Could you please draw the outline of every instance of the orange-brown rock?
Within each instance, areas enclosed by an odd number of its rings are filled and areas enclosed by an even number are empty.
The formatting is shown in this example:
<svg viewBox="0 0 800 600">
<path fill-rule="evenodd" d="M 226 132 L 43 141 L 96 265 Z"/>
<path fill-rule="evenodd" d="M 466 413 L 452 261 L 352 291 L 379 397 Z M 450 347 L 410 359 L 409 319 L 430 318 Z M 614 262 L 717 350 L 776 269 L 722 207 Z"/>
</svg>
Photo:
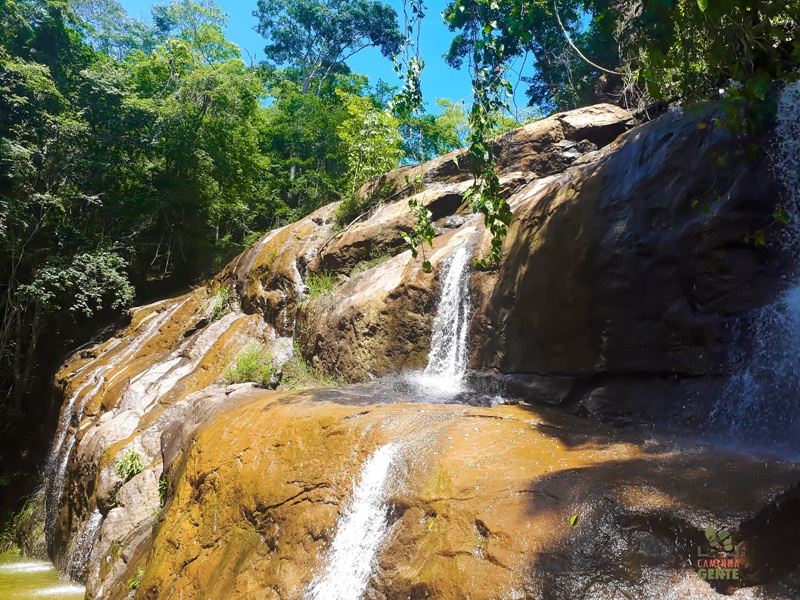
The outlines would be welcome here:
<svg viewBox="0 0 800 600">
<path fill-rule="evenodd" d="M 642 126 L 596 154 L 592 159 L 550 178 L 534 180 L 510 199 L 515 218 L 510 228 L 499 269 L 476 285 L 483 295 L 474 325 L 474 365 L 509 372 L 574 375 L 675 373 L 688 376 L 722 374 L 726 358 L 730 318 L 771 300 L 780 286 L 774 253 L 755 250 L 744 243 L 744 232 L 767 222 L 781 192 L 773 177 L 768 176 L 768 160 L 746 161 L 747 147 L 723 131 L 696 128 L 699 118 L 666 117 Z M 717 167 L 718 156 L 726 156 L 726 161 Z"/>
<path fill-rule="evenodd" d="M 172 496 L 156 527 L 151 551 L 128 564 L 128 577 L 139 568 L 147 569 L 137 598 L 265 598 L 300 599 L 324 566 L 327 551 L 365 461 L 380 445 L 400 444 L 386 495 L 389 525 L 381 543 L 365 598 L 495 599 L 500 598 L 721 598 L 696 572 L 697 548 L 709 549 L 703 533 L 707 525 L 731 530 L 738 544 L 738 525 L 756 515 L 800 473 L 797 465 L 727 453 L 603 428 L 587 428 L 583 420 L 517 407 L 478 408 L 453 405 L 347 405 L 353 398 L 345 390 L 314 393 L 243 392 L 224 412 L 200 427 L 183 460 L 171 469 Z M 740 557 L 742 582 L 757 572 L 749 566 L 770 558 L 765 553 Z M 777 536 L 800 512 L 795 505 L 793 517 L 761 528 L 761 536 Z M 755 593 L 775 594 L 774 578 L 761 576 Z M 107 592 L 109 598 L 126 597 L 124 576 Z M 714 583 L 723 592 L 736 582 Z"/>
<path fill-rule="evenodd" d="M 451 234 L 438 237 L 435 248 L 428 251 L 433 270 L 429 274 L 422 269 L 420 260 L 412 260 L 409 250 L 386 261 L 338 286 L 333 292 L 305 302 L 299 310 L 296 338 L 305 356 L 313 357 L 314 364 L 348 381 L 362 381 L 400 371 L 425 368 L 430 345 L 437 286 L 443 263 L 456 247 L 476 234 L 475 227 L 465 227 Z"/>
<path fill-rule="evenodd" d="M 282 335 L 292 335 L 294 319 L 298 301 L 303 296 L 309 263 L 316 258 L 318 251 L 333 234 L 333 218 L 338 204 L 331 204 L 292 224 L 267 233 L 252 247 L 229 264 L 220 276 L 221 280 L 231 282 L 246 312 L 257 312 Z"/>
<path fill-rule="evenodd" d="M 70 358 L 56 378 L 65 400 L 49 472 L 46 526 L 51 554 L 99 598 L 125 598 L 139 567 L 146 570 L 138 598 L 300 598 L 321 572 L 340 517 L 346 511 L 362 467 L 378 446 L 400 443 L 388 497 L 390 526 L 379 547 L 367 598 L 712 598 L 731 589 L 728 582 L 709 587 L 689 565 L 708 525 L 735 531 L 743 551 L 742 576 L 768 598 L 797 592 L 795 550 L 778 555 L 773 546 L 799 532 L 796 484 L 800 472 L 794 464 L 709 449 L 577 419 L 574 414 L 612 417 L 617 425 L 639 425 L 646 420 L 677 422 L 702 415 L 725 381 L 731 321 L 769 300 L 781 286 L 779 253 L 743 244 L 744 231 L 767 224 L 780 191 L 765 160 L 746 161 L 747 144 L 711 127 L 697 128 L 707 115 L 671 115 L 633 130 L 630 114 L 607 104 L 553 116 L 498 138 L 495 148 L 501 181 L 515 217 L 504 243 L 501 264 L 471 272 L 472 319 L 469 334 L 474 381 L 505 398 L 545 401 L 568 409 L 560 414 L 508 406 L 485 408 L 405 403 L 408 398 L 353 389 L 286 394 L 257 391 L 249 384 L 226 387 L 220 377 L 242 348 L 257 340 L 276 355 L 292 353 L 294 342 L 315 368 L 346 381 L 360 381 L 426 365 L 441 274 L 458 245 L 469 240 L 478 259 L 490 241 L 480 218 L 470 215 L 460 196 L 470 184 L 461 151 L 420 166 L 397 169 L 361 192 L 386 194 L 384 205 L 342 232 L 333 231 L 334 204 L 264 236 L 207 285 L 180 297 L 133 310 L 131 322 L 112 337 Z M 433 213 L 437 235 L 427 254 L 435 269 L 427 274 L 397 239 L 414 225 L 407 201 L 412 194 Z M 308 277 L 328 270 L 338 276 L 334 289 L 311 299 Z M 142 460 L 142 470 L 125 481 L 114 466 L 132 451 Z M 229 312 L 214 310 L 225 286 L 233 293 Z M 87 561 L 73 551 L 83 543 L 94 548 Z M 385 258 L 358 275 L 354 266 Z"/>
</svg>

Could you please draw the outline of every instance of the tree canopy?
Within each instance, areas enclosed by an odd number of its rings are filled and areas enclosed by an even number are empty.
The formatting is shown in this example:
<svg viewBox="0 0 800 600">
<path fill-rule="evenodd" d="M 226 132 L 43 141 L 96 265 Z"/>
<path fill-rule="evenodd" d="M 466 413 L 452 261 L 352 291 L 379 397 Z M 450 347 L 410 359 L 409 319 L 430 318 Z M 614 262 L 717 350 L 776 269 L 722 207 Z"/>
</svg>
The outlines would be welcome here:
<svg viewBox="0 0 800 600">
<path fill-rule="evenodd" d="M 385 57 L 390 58 L 399 50 L 403 38 L 398 28 L 396 10 L 378 0 L 258 0 L 258 7 L 254 14 L 259 19 L 257 31 L 267 39 L 265 50 L 268 63 L 274 66 L 285 66 L 294 70 L 304 94 L 313 88 L 319 93 L 323 84 L 330 76 L 343 68 L 346 60 L 368 47 L 377 47 Z"/>
</svg>

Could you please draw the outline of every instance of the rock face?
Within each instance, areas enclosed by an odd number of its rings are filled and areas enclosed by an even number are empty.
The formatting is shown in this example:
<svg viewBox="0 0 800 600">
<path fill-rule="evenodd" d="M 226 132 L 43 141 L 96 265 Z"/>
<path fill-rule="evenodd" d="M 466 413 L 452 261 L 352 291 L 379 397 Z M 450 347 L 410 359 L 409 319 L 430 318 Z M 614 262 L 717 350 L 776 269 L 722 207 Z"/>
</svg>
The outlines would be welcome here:
<svg viewBox="0 0 800 600">
<path fill-rule="evenodd" d="M 776 294 L 777 273 L 769 268 L 770 252 L 756 252 L 742 241 L 746 231 L 765 226 L 781 192 L 763 162 L 745 161 L 746 144 L 733 142 L 725 133 L 691 126 L 702 121 L 668 116 L 639 128 L 584 164 L 550 178 L 535 180 L 511 199 L 515 217 L 500 268 L 481 285 L 486 294 L 482 323 L 476 323 L 475 365 L 495 367 L 503 371 L 584 375 L 596 373 L 673 373 L 690 376 L 722 373 L 726 355 L 724 327 L 730 318 L 769 301 Z"/>
<path fill-rule="evenodd" d="M 174 492 L 156 530 L 151 551 L 129 565 L 129 577 L 141 564 L 147 570 L 138 595 L 145 598 L 301 598 L 322 575 L 332 546 L 369 457 L 386 444 L 397 445 L 384 492 L 387 527 L 374 562 L 365 598 L 611 598 L 618 594 L 640 598 L 722 598 L 697 575 L 697 547 L 707 550 L 705 527 L 731 528 L 740 546 L 740 576 L 760 594 L 776 593 L 771 569 L 779 564 L 749 537 L 738 537 L 740 524 L 757 515 L 765 497 L 775 496 L 800 475 L 798 464 L 775 464 L 766 471 L 762 462 L 700 447 L 676 449 L 652 437 L 649 441 L 601 427 L 587 428 L 584 421 L 516 407 L 478 408 L 453 405 L 349 405 L 348 392 L 309 392 L 290 395 L 256 391 L 238 396 L 223 413 L 201 427 L 179 466 L 172 466 Z M 759 537 L 777 536 L 790 518 L 758 529 Z M 127 590 L 118 583 L 109 597 L 124 597 Z M 757 490 L 748 481 L 749 474 L 761 478 Z M 715 582 L 721 592 L 737 582 Z"/>
<path fill-rule="evenodd" d="M 711 598 L 733 589 L 732 580 L 707 584 L 690 567 L 704 543 L 706 527 L 731 530 L 742 551 L 740 580 L 767 598 L 800 594 L 794 551 L 778 556 L 773 542 L 800 533 L 796 465 L 674 442 L 642 428 L 649 421 L 682 425 L 701 420 L 726 380 L 732 321 L 768 301 L 783 287 L 784 258 L 778 250 L 745 245 L 745 232 L 769 225 L 781 193 L 765 157 L 753 159 L 750 145 L 708 125 L 713 114 L 671 114 L 637 128 L 628 112 L 603 104 L 550 117 L 498 138 L 495 148 L 503 191 L 515 215 L 499 266 L 471 271 L 470 381 L 485 397 L 558 406 L 558 413 L 519 407 L 411 404 L 398 388 L 358 387 L 290 393 L 255 390 L 252 384 L 227 385 L 223 375 L 242 349 L 259 342 L 278 364 L 300 353 L 311 373 L 357 383 L 426 366 L 443 275 L 456 250 L 468 244 L 478 258 L 491 242 L 482 222 L 461 202 L 469 181 L 463 150 L 423 165 L 395 170 L 361 190 L 386 199 L 373 213 L 338 232 L 334 228 L 335 203 L 265 236 L 206 285 L 181 296 L 136 309 L 118 334 L 70 358 L 56 378 L 65 400 L 47 471 L 43 520 L 49 554 L 96 598 L 320 598 L 315 586 L 335 575 L 354 581 L 352 558 L 335 561 L 336 535 L 349 514 L 368 504 L 381 531 L 372 559 L 362 551 L 367 598 L 599 598 L 624 597 Z M 429 274 L 403 249 L 399 234 L 414 227 L 407 201 L 412 196 L 431 210 L 437 230 Z M 364 482 L 376 451 L 393 448 L 384 484 Z M 117 466 L 134 454 L 142 464 L 132 475 Z M 601 421 L 634 427 L 616 431 Z M 333 289 L 318 290 L 321 275 Z"/>
</svg>

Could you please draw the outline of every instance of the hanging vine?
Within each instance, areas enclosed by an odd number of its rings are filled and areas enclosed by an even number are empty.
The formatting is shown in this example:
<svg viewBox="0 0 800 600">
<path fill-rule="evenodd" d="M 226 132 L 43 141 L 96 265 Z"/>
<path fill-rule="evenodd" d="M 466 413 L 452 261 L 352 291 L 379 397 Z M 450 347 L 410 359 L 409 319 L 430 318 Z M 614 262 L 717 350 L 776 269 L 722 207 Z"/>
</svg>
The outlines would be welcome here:
<svg viewBox="0 0 800 600">
<path fill-rule="evenodd" d="M 404 0 L 403 9 L 405 20 L 405 29 L 406 39 L 402 49 L 395 57 L 394 70 L 405 83 L 389 104 L 398 119 L 410 121 L 421 116 L 423 111 L 423 98 L 421 88 L 421 73 L 424 67 L 424 62 L 419 55 L 419 41 L 426 8 L 422 0 Z M 428 272 L 433 268 L 425 253 L 425 244 L 432 248 L 435 231 L 431 220 L 432 212 L 413 196 L 409 201 L 409 207 L 416 216 L 416 223 L 412 231 L 401 235 L 405 242 L 410 246 L 413 258 L 417 258 L 422 251 L 422 268 Z M 420 164 L 424 161 L 423 138 L 421 130 L 418 135 L 419 143 L 416 159 Z M 421 177 L 414 181 L 407 180 L 408 185 L 416 187 Z"/>
<path fill-rule="evenodd" d="M 506 63 L 505 44 L 497 23 L 498 4 L 494 1 L 456 0 L 447 10 L 445 17 L 451 29 L 461 29 L 469 36 L 472 49 L 469 63 L 473 90 L 473 103 L 468 115 L 469 129 L 468 167 L 473 177 L 473 183 L 464 196 L 474 211 L 483 214 L 485 226 L 492 236 L 489 252 L 475 262 L 485 267 L 499 260 L 504 237 L 513 217 L 508 203 L 500 196 L 501 188 L 495 169 L 494 139 L 497 133 L 497 119 L 509 108 L 506 99 L 512 92 L 511 84 L 505 79 Z M 422 63 L 418 53 L 419 30 L 425 7 L 420 0 L 408 0 L 412 18 L 405 9 L 407 40 L 402 56 L 396 59 L 395 69 L 406 83 L 393 101 L 393 108 L 400 118 L 422 110 L 422 97 L 419 85 Z M 435 233 L 431 220 L 431 212 L 413 197 L 408 204 L 417 217 L 414 229 L 402 237 L 412 249 L 412 255 L 416 258 L 420 248 L 423 253 L 423 267 L 429 271 L 431 266 L 424 253 L 424 245 L 432 246 Z M 416 43 L 411 39 L 416 35 Z"/>
<path fill-rule="evenodd" d="M 513 217 L 508 203 L 500 196 L 501 186 L 495 170 L 496 162 L 494 143 L 497 131 L 497 120 L 508 108 L 507 97 L 512 94 L 512 87 L 505 77 L 507 67 L 506 46 L 497 21 L 499 8 L 495 0 L 457 0 L 446 15 L 450 27 L 460 29 L 470 36 L 472 50 L 469 63 L 473 92 L 473 102 L 468 118 L 470 129 L 468 154 L 470 171 L 473 176 L 473 184 L 464 195 L 474 212 L 482 213 L 486 227 L 492 235 L 490 251 L 476 262 L 485 267 L 499 260 L 503 241 Z"/>
</svg>

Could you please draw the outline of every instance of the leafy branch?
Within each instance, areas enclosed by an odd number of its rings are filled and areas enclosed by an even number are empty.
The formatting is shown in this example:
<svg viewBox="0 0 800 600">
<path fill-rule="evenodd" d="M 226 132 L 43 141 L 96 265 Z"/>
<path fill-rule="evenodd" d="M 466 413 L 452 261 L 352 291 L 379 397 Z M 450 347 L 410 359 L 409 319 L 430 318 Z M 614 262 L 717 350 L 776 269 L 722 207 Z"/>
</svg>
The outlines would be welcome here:
<svg viewBox="0 0 800 600">
<path fill-rule="evenodd" d="M 423 107 L 423 98 L 421 88 L 421 72 L 425 65 L 419 54 L 419 38 L 426 8 L 422 0 L 404 0 L 404 9 L 406 38 L 402 51 L 395 56 L 394 70 L 405 83 L 389 104 L 397 118 L 408 120 L 415 116 L 419 124 Z M 422 268 L 428 272 L 432 270 L 432 266 L 425 253 L 425 244 L 432 248 L 435 231 L 431 220 L 432 212 L 413 196 L 409 201 L 409 208 L 416 216 L 415 225 L 410 232 L 402 234 L 402 239 L 410 246 L 413 258 L 417 258 L 421 248 L 422 252 Z M 424 159 L 423 136 L 420 131 L 416 160 L 421 164 Z M 414 187 L 415 193 L 421 180 L 421 175 L 412 182 L 407 179 L 407 184 Z"/>
<path fill-rule="evenodd" d="M 511 85 L 504 77 L 506 66 L 505 45 L 501 36 L 497 35 L 498 23 L 491 17 L 492 11 L 485 12 L 478 10 L 464 19 L 465 6 L 459 3 L 466 0 L 459 0 L 451 14 L 452 24 L 464 26 L 467 19 L 476 20 L 478 27 L 471 27 L 476 34 L 470 63 L 472 78 L 474 101 L 468 116 L 470 129 L 469 144 L 470 170 L 473 176 L 473 184 L 464 195 L 474 211 L 484 215 L 484 223 L 492 237 L 489 255 L 475 261 L 485 267 L 499 260 L 503 239 L 513 218 L 509 205 L 500 195 L 501 187 L 495 168 L 494 138 L 496 131 L 496 117 L 508 109 L 506 98 L 512 91 Z M 476 4 L 477 9 L 483 8 L 483 4 Z M 481 14 L 487 14 L 488 18 L 481 19 Z M 493 2 L 487 8 L 494 9 Z"/>
</svg>

